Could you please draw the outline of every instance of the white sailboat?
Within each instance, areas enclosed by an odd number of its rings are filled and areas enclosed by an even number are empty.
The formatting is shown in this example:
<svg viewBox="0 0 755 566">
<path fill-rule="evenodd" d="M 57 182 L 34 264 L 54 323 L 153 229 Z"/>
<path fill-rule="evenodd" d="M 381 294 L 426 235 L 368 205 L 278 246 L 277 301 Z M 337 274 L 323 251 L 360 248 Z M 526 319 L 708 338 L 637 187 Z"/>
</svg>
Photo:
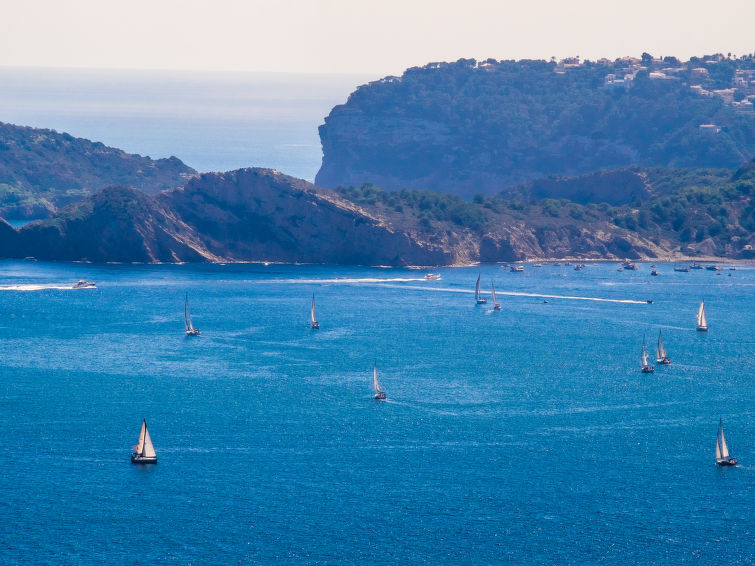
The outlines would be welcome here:
<svg viewBox="0 0 755 566">
<path fill-rule="evenodd" d="M 663 342 L 661 332 L 660 330 L 657 344 L 656 355 L 656 362 L 662 364 L 667 365 L 671 363 L 671 359 L 667 355 Z"/>
<path fill-rule="evenodd" d="M 478 273 L 478 278 L 476 284 L 475 292 L 475 296 L 476 304 L 486 304 L 488 300 L 481 296 L 480 287 L 480 277 L 481 277 Z"/>
<path fill-rule="evenodd" d="M 386 394 L 382 390 L 378 378 L 378 374 L 376 364 L 376 362 L 373 369 L 373 380 L 374 394 L 373 398 L 376 400 L 386 400 Z"/>
<path fill-rule="evenodd" d="M 492 298 L 494 305 L 494 310 L 498 311 L 502 310 L 500 305 L 497 301 L 494 285 L 492 283 L 491 285 L 491 292 Z"/>
<path fill-rule="evenodd" d="M 727 445 L 722 426 L 722 422 L 720 419 L 716 444 L 716 464 L 720 466 L 733 466 L 737 465 L 738 461 L 736 458 L 730 456 L 729 450 Z"/>
<path fill-rule="evenodd" d="M 315 308 L 315 298 L 313 293 L 312 299 L 311 310 L 310 314 L 311 320 L 311 329 L 319 329 L 319 323 L 316 319 Z"/>
<path fill-rule="evenodd" d="M 705 313 L 704 300 L 703 300 L 700 305 L 697 315 L 697 331 L 708 331 L 707 321 Z"/>
<path fill-rule="evenodd" d="M 654 372 L 654 366 L 649 365 L 649 356 L 646 348 L 645 337 L 643 337 L 642 353 L 641 360 L 641 369 L 642 373 L 650 373 Z"/>
<path fill-rule="evenodd" d="M 157 463 L 157 457 L 146 423 L 146 419 L 143 421 L 140 433 L 138 445 L 134 446 L 134 452 L 131 457 L 131 462 L 134 463 L 146 464 Z"/>
<path fill-rule="evenodd" d="M 186 336 L 200 336 L 200 330 L 193 327 L 188 301 L 188 294 L 186 294 L 185 301 L 185 328 Z"/>
</svg>

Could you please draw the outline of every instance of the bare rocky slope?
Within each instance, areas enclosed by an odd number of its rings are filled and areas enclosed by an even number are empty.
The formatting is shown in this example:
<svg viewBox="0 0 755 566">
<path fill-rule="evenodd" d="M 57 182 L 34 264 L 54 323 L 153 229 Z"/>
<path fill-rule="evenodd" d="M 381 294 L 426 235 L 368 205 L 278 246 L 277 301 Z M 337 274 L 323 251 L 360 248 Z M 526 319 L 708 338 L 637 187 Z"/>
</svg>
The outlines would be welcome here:
<svg viewBox="0 0 755 566">
<path fill-rule="evenodd" d="M 445 265 L 527 259 L 576 257 L 585 258 L 662 257 L 669 252 L 673 243 L 662 239 L 655 240 L 615 226 L 601 216 L 579 222 L 569 215 L 556 217 L 544 215 L 529 220 L 516 210 L 460 202 L 460 212 L 428 222 L 421 202 L 415 207 L 407 203 L 403 211 L 379 201 L 364 205 L 332 191 L 322 190 L 309 183 L 266 169 L 244 169 L 230 172 L 204 174 L 190 181 L 185 187 L 150 196 L 127 187 L 110 187 L 48 219 L 15 230 L 0 222 L 0 256 L 102 262 L 223 262 L 256 261 L 375 265 Z M 459 220 L 468 209 L 484 218 L 482 223 L 467 225 Z"/>
</svg>

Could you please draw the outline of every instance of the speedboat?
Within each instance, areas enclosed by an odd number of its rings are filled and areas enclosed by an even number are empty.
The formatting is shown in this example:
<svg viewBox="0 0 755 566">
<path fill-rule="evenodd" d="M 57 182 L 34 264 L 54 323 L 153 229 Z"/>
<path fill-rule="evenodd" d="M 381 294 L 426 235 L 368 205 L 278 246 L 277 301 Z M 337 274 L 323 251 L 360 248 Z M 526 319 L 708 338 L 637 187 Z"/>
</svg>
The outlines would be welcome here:
<svg viewBox="0 0 755 566">
<path fill-rule="evenodd" d="M 435 281 L 441 279 L 441 275 L 439 274 L 429 273 L 424 276 L 425 280 Z"/>
<path fill-rule="evenodd" d="M 96 288 L 96 284 L 94 282 L 90 281 L 82 280 L 78 281 L 72 285 L 72 289 L 87 289 Z"/>
</svg>

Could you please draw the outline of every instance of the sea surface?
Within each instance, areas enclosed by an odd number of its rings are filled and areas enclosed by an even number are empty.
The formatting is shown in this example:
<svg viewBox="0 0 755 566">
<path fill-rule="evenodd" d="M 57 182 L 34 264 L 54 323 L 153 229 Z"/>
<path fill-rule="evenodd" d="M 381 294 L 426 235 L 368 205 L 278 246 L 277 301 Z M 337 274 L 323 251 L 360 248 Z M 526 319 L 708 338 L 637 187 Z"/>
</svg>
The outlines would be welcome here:
<svg viewBox="0 0 755 566">
<path fill-rule="evenodd" d="M 568 266 L 527 266 L 522 274 L 494 265 L 440 270 L 441 281 L 426 281 L 421 270 L 277 265 L 106 265 L 3 261 L 0 265 L 0 413 L 3 443 L 0 453 L 0 564 L 272 564 L 675 564 L 752 563 L 755 546 L 755 266 L 736 265 L 736 270 L 675 272 L 670 264 L 658 264 L 659 277 L 651 277 L 648 263 L 635 272 L 618 272 L 614 263 L 590 264 L 579 272 Z M 652 350 L 660 330 L 673 363 L 645 376 L 638 370 L 643 336 Z M 147 421 L 160 462 L 155 466 L 132 465 L 129 458 L 143 418 Z M 720 417 L 738 468 L 720 469 L 714 463 L 714 445 Z M 486 290 L 494 281 L 503 310 L 473 304 L 473 286 L 479 272 Z M 185 338 L 182 320 L 185 294 L 201 337 Z M 372 400 L 372 365 L 376 362 L 387 402 Z M 704 298 L 710 332 L 695 331 L 695 313 Z M 321 329 L 312 332 L 307 318 L 314 293 Z M 70 290 L 77 279 L 95 280 L 98 289 Z"/>
<path fill-rule="evenodd" d="M 266 73 L 230 73 L 118 70 L 22 68 L 0 67 L 0 121 L 19 125 L 53 129 L 137 154 L 158 158 L 175 156 L 199 171 L 226 171 L 246 167 L 269 167 L 312 182 L 321 164 L 322 152 L 317 129 L 334 105 L 343 104 L 357 85 L 381 78 L 369 75 Z"/>
</svg>

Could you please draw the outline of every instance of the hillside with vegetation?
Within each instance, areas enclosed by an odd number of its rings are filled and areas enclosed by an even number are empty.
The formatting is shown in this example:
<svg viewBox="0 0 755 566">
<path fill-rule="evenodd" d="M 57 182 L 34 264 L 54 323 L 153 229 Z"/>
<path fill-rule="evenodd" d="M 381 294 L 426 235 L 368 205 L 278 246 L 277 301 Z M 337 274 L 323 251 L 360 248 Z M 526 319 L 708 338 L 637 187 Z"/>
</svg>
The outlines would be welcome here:
<svg viewBox="0 0 755 566">
<path fill-rule="evenodd" d="M 410 68 L 401 77 L 388 77 L 359 87 L 344 104 L 333 108 L 320 130 L 324 156 L 315 184 L 326 187 L 373 185 L 392 190 L 415 188 L 454 193 L 469 198 L 478 192 L 490 195 L 529 181 L 554 176 L 573 176 L 633 166 L 686 169 L 713 168 L 734 170 L 755 156 L 755 59 L 752 55 L 736 58 L 715 55 L 680 61 L 674 57 L 656 58 L 644 53 L 642 58 L 591 61 L 567 60 L 476 61 L 469 59 Z M 604 200 L 619 203 L 621 195 Z"/>
<path fill-rule="evenodd" d="M 485 196 L 479 193 L 469 202 L 456 195 L 419 190 L 386 191 L 370 185 L 327 190 L 269 169 L 251 169 L 199 175 L 184 187 L 151 195 L 126 187 L 110 187 L 72 205 L 52 217 L 15 230 L 0 220 L 0 257 L 107 262 L 217 262 L 244 261 L 379 265 L 442 265 L 551 259 L 612 259 L 755 258 L 755 161 L 733 174 L 712 183 L 710 174 L 701 174 L 702 187 L 689 177 L 684 187 L 674 188 L 676 171 L 616 171 L 614 178 L 642 175 L 650 193 L 659 195 L 634 204 L 582 204 L 566 199 L 547 198 L 524 201 L 505 195 Z M 588 176 L 583 184 L 596 181 Z M 566 179 L 569 185 L 580 180 Z"/>
<path fill-rule="evenodd" d="M 0 123 L 0 218 L 38 218 L 45 217 L 67 205 L 81 200 L 110 185 L 127 185 L 149 194 L 184 185 L 196 172 L 175 157 L 154 160 L 84 139 L 47 129 L 40 129 Z"/>
</svg>

